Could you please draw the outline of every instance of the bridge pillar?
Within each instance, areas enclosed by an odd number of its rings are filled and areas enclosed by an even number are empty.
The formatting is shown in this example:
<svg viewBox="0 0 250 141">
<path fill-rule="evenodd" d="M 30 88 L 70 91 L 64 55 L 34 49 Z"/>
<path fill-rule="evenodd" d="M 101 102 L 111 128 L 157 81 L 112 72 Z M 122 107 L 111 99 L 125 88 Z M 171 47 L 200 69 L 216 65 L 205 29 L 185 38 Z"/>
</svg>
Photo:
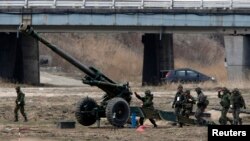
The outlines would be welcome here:
<svg viewBox="0 0 250 141">
<path fill-rule="evenodd" d="M 228 79 L 231 80 L 241 81 L 242 80 L 250 80 L 250 37 L 249 35 L 247 36 L 224 36 L 225 45 L 226 49 L 226 59 L 228 75 Z"/>
<path fill-rule="evenodd" d="M 144 34 L 142 38 L 142 41 L 144 45 L 144 51 L 143 70 L 142 85 L 157 85 L 161 83 L 161 79 L 160 81 L 161 76 L 160 72 L 161 70 L 172 69 L 174 68 L 173 48 L 173 38 L 172 34 Z"/>
<path fill-rule="evenodd" d="M 30 37 L 22 35 L 21 36 L 20 34 L 18 39 L 16 33 L 0 33 L 0 77 L 8 79 L 14 82 L 23 83 L 35 84 L 39 84 L 40 82 L 39 62 L 38 41 L 35 40 Z"/>
</svg>

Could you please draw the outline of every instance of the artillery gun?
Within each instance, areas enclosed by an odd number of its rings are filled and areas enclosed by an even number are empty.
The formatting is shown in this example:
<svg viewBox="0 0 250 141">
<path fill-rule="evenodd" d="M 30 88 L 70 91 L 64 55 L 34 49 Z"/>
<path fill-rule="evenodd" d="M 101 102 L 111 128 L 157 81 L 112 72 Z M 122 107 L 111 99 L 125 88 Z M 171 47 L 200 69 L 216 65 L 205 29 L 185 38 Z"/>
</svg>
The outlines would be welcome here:
<svg viewBox="0 0 250 141">
<path fill-rule="evenodd" d="M 130 116 L 130 109 L 129 105 L 131 100 L 132 93 L 130 89 L 129 83 L 123 84 L 119 84 L 109 78 L 100 72 L 100 71 L 93 67 L 88 67 L 83 64 L 59 48 L 49 42 L 40 36 L 35 32 L 31 26 L 22 24 L 19 28 L 20 31 L 36 39 L 45 45 L 49 48 L 54 52 L 85 73 L 86 75 L 82 80 L 83 83 L 91 86 L 95 86 L 99 88 L 105 92 L 102 102 L 98 105 L 95 100 L 89 97 L 84 98 L 77 103 L 75 114 L 77 121 L 81 124 L 85 126 L 89 126 L 100 120 L 101 117 L 106 117 L 109 122 L 114 126 L 119 127 L 123 126 L 128 120 Z"/>
<path fill-rule="evenodd" d="M 35 32 L 31 26 L 20 24 L 19 31 L 36 39 L 45 45 L 49 48 L 54 52 L 63 58 L 86 74 L 82 81 L 83 83 L 91 86 L 95 86 L 99 88 L 105 92 L 103 99 L 98 106 L 95 100 L 89 97 L 86 97 L 80 100 L 77 104 L 75 112 L 75 116 L 78 122 L 84 126 L 88 126 L 93 125 L 97 120 L 100 127 L 99 122 L 101 118 L 106 117 L 110 124 L 116 127 L 121 127 L 126 124 L 133 112 L 137 116 L 147 118 L 153 118 L 161 120 L 176 121 L 176 115 L 172 112 L 164 111 L 155 109 L 145 108 L 133 106 L 131 107 L 129 106 L 132 98 L 132 93 L 130 89 L 129 83 L 119 84 L 106 76 L 94 67 L 88 67 L 83 64 L 59 48 L 49 42 L 40 36 Z M 191 119 L 183 117 L 179 118 L 184 122 L 182 123 L 196 124 L 198 121 Z M 211 114 L 205 114 L 203 115 L 209 117 Z M 205 125 L 210 124 L 209 122 Z"/>
</svg>

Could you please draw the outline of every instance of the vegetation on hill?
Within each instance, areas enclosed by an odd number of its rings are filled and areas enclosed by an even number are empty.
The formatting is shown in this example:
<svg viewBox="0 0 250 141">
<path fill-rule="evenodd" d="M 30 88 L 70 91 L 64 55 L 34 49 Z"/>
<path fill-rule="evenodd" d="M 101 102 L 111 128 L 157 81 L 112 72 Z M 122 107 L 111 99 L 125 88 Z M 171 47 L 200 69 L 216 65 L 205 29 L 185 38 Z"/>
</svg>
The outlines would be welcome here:
<svg viewBox="0 0 250 141">
<path fill-rule="evenodd" d="M 175 67 L 178 68 L 187 67 L 195 69 L 203 73 L 213 76 L 217 79 L 221 81 L 226 81 L 227 79 L 227 73 L 226 69 L 224 65 L 224 61 L 225 55 L 224 56 L 225 49 L 221 43 L 221 42 L 208 35 L 194 34 L 176 34 L 174 40 L 174 47 L 175 63 Z"/>
<path fill-rule="evenodd" d="M 115 80 L 124 81 L 141 81 L 143 58 L 143 45 L 141 42 L 141 38 L 142 34 L 136 33 L 126 33 L 121 34 L 115 33 L 96 34 L 92 33 L 67 33 L 53 34 L 52 33 L 41 34 L 51 42 L 64 50 L 88 66 L 93 66 L 100 70 L 105 74 Z M 209 75 L 214 76 L 220 80 L 226 80 L 227 78 L 226 70 L 224 66 L 224 49 L 220 42 L 218 42 L 212 35 L 190 34 L 174 34 L 174 46 L 175 68 L 190 67 Z M 40 55 L 48 55 L 52 57 L 52 66 L 62 67 L 63 71 L 79 74 L 79 71 L 74 67 L 45 47 L 40 47 Z"/>
</svg>

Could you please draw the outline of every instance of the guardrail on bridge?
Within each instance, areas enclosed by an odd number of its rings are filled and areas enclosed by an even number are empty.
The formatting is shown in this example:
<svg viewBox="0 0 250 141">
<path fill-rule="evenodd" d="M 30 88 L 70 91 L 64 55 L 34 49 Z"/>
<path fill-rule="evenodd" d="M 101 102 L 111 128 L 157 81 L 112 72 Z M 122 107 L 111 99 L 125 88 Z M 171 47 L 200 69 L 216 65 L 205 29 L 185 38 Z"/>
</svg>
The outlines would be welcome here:
<svg viewBox="0 0 250 141">
<path fill-rule="evenodd" d="M 217 8 L 228 9 L 250 9 L 250 0 L 1 0 L 0 3 L 0 9 L 9 8 L 63 8 L 96 9 L 132 9 L 145 9 L 143 8 L 152 9 L 156 9 L 154 8 L 161 9 L 213 9 Z"/>
</svg>

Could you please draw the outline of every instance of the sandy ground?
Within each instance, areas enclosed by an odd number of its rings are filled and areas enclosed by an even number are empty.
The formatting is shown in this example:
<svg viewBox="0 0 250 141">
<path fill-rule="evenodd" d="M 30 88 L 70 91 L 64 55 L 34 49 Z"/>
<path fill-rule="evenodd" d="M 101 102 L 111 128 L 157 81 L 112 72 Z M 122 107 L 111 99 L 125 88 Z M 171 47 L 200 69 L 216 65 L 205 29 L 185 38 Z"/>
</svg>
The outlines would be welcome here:
<svg viewBox="0 0 250 141">
<path fill-rule="evenodd" d="M 150 141 L 155 140 L 164 141 L 168 140 L 191 141 L 197 140 L 202 141 L 207 141 L 207 127 L 191 126 L 185 126 L 181 128 L 172 125 L 171 122 L 158 120 L 157 123 L 159 127 L 154 129 L 148 120 L 145 121 L 145 128 L 144 132 L 138 132 L 135 128 L 131 128 L 127 125 L 123 128 L 118 129 L 111 126 L 104 117 L 101 121 L 101 127 L 97 129 L 96 124 L 88 127 L 83 126 L 76 122 L 76 129 L 61 129 L 57 127 L 57 122 L 61 120 L 71 120 L 76 121 L 74 115 L 76 103 L 81 99 L 87 96 L 92 97 L 99 103 L 104 92 L 96 88 L 81 84 L 81 80 L 76 80 L 68 77 L 55 75 L 41 71 L 41 82 L 45 84 L 51 84 L 39 87 L 27 86 L 22 89 L 26 94 L 26 111 L 28 115 L 29 122 L 23 122 L 22 116 L 19 117 L 20 121 L 18 122 L 13 122 L 14 117 L 13 112 L 15 104 L 14 102 L 16 94 L 14 88 L 8 88 L 0 87 L 0 140 L 21 141 L 72 141 L 93 140 L 104 141 L 108 140 L 115 141 L 119 140 L 122 141 Z M 154 102 L 156 108 L 168 111 L 168 109 L 172 111 L 171 104 L 175 91 L 167 91 L 162 87 L 154 88 L 153 92 L 155 95 Z M 215 91 L 204 91 L 208 96 L 210 100 L 210 103 L 206 112 L 210 112 L 212 116 L 209 120 L 217 122 L 221 112 L 210 110 L 214 107 L 218 107 L 219 100 Z M 132 86 L 132 91 L 138 91 L 139 94 L 143 94 L 144 88 L 137 86 Z M 250 115 L 242 114 L 241 115 L 245 124 L 250 123 Z M 141 102 L 134 97 L 133 97 L 131 105 L 140 106 Z M 250 101 L 249 90 L 243 94 L 247 102 Z M 191 95 L 196 96 L 193 91 Z M 246 107 L 250 107 L 248 103 Z"/>
</svg>

